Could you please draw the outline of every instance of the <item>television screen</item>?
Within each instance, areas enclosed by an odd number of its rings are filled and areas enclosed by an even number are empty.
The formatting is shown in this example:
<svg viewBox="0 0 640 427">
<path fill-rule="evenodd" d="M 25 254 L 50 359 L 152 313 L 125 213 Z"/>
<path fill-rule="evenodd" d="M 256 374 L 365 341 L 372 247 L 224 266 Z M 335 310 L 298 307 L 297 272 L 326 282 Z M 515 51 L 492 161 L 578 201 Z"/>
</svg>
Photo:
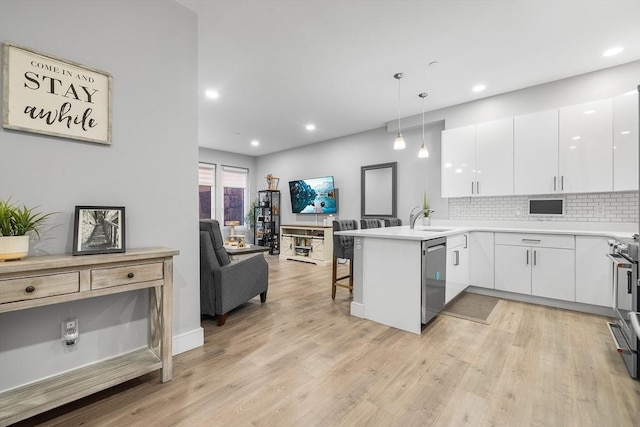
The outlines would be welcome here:
<svg viewBox="0 0 640 427">
<path fill-rule="evenodd" d="M 292 212 L 298 214 L 337 214 L 336 192 L 334 186 L 333 176 L 327 176 L 325 177 L 289 181 L 289 187 L 291 198 Z"/>
</svg>

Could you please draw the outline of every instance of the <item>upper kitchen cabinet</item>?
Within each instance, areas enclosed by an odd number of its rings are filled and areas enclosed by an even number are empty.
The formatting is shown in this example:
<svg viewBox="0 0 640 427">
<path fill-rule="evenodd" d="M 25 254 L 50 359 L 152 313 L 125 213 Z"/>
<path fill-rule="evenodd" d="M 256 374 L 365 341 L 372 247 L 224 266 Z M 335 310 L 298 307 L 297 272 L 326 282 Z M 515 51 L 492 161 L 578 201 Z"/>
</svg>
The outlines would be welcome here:
<svg viewBox="0 0 640 427">
<path fill-rule="evenodd" d="M 475 125 L 446 130 L 442 134 L 442 197 L 487 196 L 513 195 L 513 118 L 508 118 Z"/>
<path fill-rule="evenodd" d="M 598 101 L 561 108 L 559 112 L 559 168 L 560 180 L 559 185 L 560 191 L 567 193 L 596 192 L 612 191 L 613 187 L 612 99 Z"/>
<path fill-rule="evenodd" d="M 558 110 L 555 109 L 514 117 L 514 191 L 515 195 L 536 194 L 549 194 L 559 191 L 560 179 L 558 169 Z"/>
<path fill-rule="evenodd" d="M 614 191 L 623 191 L 638 190 L 639 179 L 638 176 L 638 145 L 639 138 L 638 134 L 639 120 L 638 95 L 638 91 L 633 91 L 613 98 L 613 181 Z"/>
<path fill-rule="evenodd" d="M 482 123 L 476 125 L 476 183 L 475 194 L 483 196 L 513 195 L 513 117 Z"/>
<path fill-rule="evenodd" d="M 476 132 L 475 125 L 445 130 L 442 133 L 441 159 L 442 189 L 442 197 L 462 197 L 471 195 L 471 187 L 475 181 L 475 142 Z"/>
</svg>

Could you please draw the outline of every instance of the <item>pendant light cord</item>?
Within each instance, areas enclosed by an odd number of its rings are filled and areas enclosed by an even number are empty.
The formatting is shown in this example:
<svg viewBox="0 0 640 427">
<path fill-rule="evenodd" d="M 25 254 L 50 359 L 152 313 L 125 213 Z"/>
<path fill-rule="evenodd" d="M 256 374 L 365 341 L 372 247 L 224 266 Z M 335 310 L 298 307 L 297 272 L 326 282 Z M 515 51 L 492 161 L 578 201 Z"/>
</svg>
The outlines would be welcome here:
<svg viewBox="0 0 640 427">
<path fill-rule="evenodd" d="M 401 121 L 400 114 L 401 92 L 400 79 L 403 78 L 403 73 L 397 73 L 393 76 L 398 80 L 398 133 L 400 136 L 401 132 Z"/>
</svg>

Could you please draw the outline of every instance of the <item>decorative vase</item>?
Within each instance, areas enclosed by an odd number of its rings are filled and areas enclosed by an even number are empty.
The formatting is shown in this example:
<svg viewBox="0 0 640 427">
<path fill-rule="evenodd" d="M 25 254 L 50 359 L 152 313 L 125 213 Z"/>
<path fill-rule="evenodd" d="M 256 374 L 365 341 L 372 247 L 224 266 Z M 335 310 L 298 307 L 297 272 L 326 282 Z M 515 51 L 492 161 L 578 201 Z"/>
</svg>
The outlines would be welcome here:
<svg viewBox="0 0 640 427">
<path fill-rule="evenodd" d="M 425 226 L 430 226 L 430 217 L 423 217 L 422 221 L 422 225 Z"/>
<path fill-rule="evenodd" d="M 14 260 L 21 259 L 27 256 L 29 249 L 29 235 L 24 235 L 22 236 L 0 236 L 0 262 L 8 260 Z"/>
</svg>

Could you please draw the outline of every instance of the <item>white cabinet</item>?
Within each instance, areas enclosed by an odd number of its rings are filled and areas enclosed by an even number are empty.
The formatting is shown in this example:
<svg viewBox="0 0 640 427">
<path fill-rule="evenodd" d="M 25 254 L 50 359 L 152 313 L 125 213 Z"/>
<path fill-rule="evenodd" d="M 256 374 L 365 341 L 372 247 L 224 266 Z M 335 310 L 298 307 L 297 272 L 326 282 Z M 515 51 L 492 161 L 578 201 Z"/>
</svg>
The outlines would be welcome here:
<svg viewBox="0 0 640 427">
<path fill-rule="evenodd" d="M 639 142 L 638 130 L 639 124 L 638 91 L 633 91 L 613 98 L 613 169 L 614 173 L 613 180 L 614 191 L 625 191 L 638 190 L 639 180 L 638 174 Z"/>
<path fill-rule="evenodd" d="M 461 197 L 471 195 L 471 186 L 475 184 L 475 125 L 445 130 L 442 133 L 441 159 L 442 187 L 442 197 Z"/>
<path fill-rule="evenodd" d="M 607 99 L 593 102 L 561 108 L 559 112 L 559 159 L 560 187 L 561 191 L 570 193 L 612 191 L 613 187 L 612 100 Z"/>
<path fill-rule="evenodd" d="M 327 265 L 332 262 L 333 254 L 333 230 L 332 226 L 280 225 L 281 235 L 280 240 L 281 244 L 280 251 L 280 259 L 294 260 L 312 263 L 320 265 Z"/>
<path fill-rule="evenodd" d="M 476 125 L 476 159 L 475 166 L 476 182 L 474 194 L 481 196 L 513 195 L 513 118 L 507 118 Z"/>
<path fill-rule="evenodd" d="M 459 128 L 449 129 L 442 132 L 442 197 L 488 196 L 513 195 L 513 117 Z"/>
<path fill-rule="evenodd" d="M 558 110 L 555 109 L 514 117 L 514 193 L 518 195 L 537 194 L 549 194 L 559 191 L 558 150 Z"/>
<path fill-rule="evenodd" d="M 312 247 L 310 255 L 312 259 L 320 261 L 324 261 L 326 254 L 325 248 L 326 244 L 324 237 L 312 237 Z M 332 245 L 332 242 L 328 243 Z"/>
<path fill-rule="evenodd" d="M 293 255 L 293 238 L 291 234 L 282 234 L 281 237 L 281 242 L 280 255 L 283 256 L 289 256 Z"/>
<path fill-rule="evenodd" d="M 527 247 L 495 244 L 495 289 L 518 293 L 531 294 L 531 249 Z"/>
<path fill-rule="evenodd" d="M 606 256 L 610 251 L 607 237 L 583 236 L 576 236 L 575 248 L 576 268 L 576 302 L 611 307 L 613 298 L 612 263 Z"/>
<path fill-rule="evenodd" d="M 575 236 L 561 235 L 528 234 L 508 233 L 495 233 L 495 289 L 569 301 L 575 301 Z"/>
<path fill-rule="evenodd" d="M 494 232 L 484 232 L 480 231 L 469 233 L 469 285 L 473 286 L 494 289 Z"/>
<path fill-rule="evenodd" d="M 541 248 L 533 247 L 531 290 L 532 295 L 568 301 L 575 301 L 575 253 L 573 249 L 547 248 Z"/>
<path fill-rule="evenodd" d="M 455 235 L 447 238 L 446 272 L 445 303 L 448 303 L 467 287 L 469 282 L 469 261 L 468 234 Z"/>
</svg>

